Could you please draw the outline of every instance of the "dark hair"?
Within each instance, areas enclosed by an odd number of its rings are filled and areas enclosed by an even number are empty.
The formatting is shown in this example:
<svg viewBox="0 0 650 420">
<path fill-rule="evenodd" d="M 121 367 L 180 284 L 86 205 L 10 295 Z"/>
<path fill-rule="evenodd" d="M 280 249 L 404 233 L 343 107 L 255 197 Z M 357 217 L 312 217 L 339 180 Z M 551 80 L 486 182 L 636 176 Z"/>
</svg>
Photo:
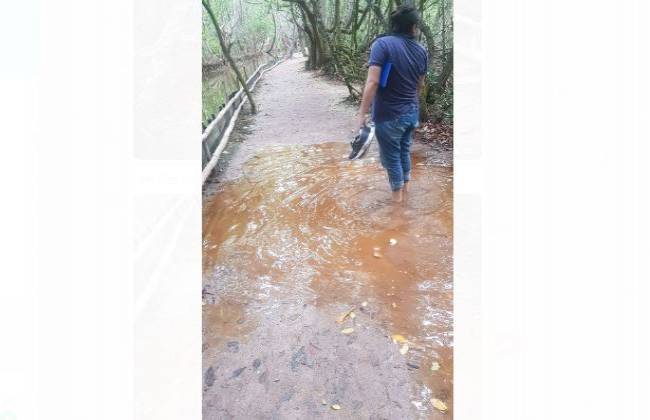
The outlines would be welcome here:
<svg viewBox="0 0 650 420">
<path fill-rule="evenodd" d="M 411 34 L 415 25 L 419 23 L 419 15 L 415 7 L 408 5 L 401 5 L 391 12 L 390 17 L 390 23 L 393 31 L 397 33 L 406 34 Z"/>
</svg>

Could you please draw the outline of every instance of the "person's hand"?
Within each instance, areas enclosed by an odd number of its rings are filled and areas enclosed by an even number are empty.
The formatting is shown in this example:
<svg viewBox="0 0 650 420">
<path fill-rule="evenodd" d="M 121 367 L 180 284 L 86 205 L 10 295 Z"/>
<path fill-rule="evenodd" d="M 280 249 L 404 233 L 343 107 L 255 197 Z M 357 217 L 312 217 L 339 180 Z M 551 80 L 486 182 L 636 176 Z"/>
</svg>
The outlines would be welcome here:
<svg viewBox="0 0 650 420">
<path fill-rule="evenodd" d="M 361 114 L 358 119 L 358 128 L 359 130 L 365 126 L 367 126 L 367 118 L 365 114 Z"/>
</svg>

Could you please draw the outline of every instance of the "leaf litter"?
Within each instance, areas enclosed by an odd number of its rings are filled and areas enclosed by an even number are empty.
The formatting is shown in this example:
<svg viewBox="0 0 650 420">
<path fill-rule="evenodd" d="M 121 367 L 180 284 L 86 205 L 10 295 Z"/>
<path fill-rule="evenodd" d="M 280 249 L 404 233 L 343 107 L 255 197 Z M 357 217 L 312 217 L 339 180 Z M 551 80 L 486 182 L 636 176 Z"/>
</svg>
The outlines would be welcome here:
<svg viewBox="0 0 650 420">
<path fill-rule="evenodd" d="M 341 324 L 349 317 L 354 318 L 355 314 L 354 316 L 353 310 L 355 309 L 351 309 L 347 311 L 342 313 L 338 318 L 336 322 L 339 324 Z"/>
<path fill-rule="evenodd" d="M 395 334 L 391 336 L 394 343 L 399 344 L 407 343 L 408 342 L 405 337 L 399 334 Z"/>
<path fill-rule="evenodd" d="M 438 399 L 432 397 L 431 402 L 433 406 L 433 407 L 442 412 L 446 412 L 448 409 L 446 404 L 442 401 Z"/>
</svg>

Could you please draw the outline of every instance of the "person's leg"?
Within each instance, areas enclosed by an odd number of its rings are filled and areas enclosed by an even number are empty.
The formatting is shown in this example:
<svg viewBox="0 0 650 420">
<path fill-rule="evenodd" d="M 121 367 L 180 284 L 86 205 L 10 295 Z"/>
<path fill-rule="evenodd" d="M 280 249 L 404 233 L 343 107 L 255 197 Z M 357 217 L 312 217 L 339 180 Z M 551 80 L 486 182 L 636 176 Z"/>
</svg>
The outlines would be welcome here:
<svg viewBox="0 0 650 420">
<path fill-rule="evenodd" d="M 401 139 L 400 146 L 400 157 L 402 166 L 404 183 L 409 183 L 411 176 L 411 163 L 410 148 L 412 143 L 414 130 L 419 124 L 419 113 L 417 110 L 407 116 L 403 122 L 407 127 Z"/>
<path fill-rule="evenodd" d="M 400 145 L 402 137 L 404 134 L 404 127 L 396 121 L 390 121 L 376 124 L 376 134 L 380 152 L 380 157 L 382 165 L 386 170 L 388 175 L 391 190 L 397 194 L 394 195 L 400 195 L 399 193 L 404 184 L 402 163 L 400 151 L 401 145 Z"/>
<path fill-rule="evenodd" d="M 403 192 L 403 188 L 402 188 L 398 190 L 392 190 L 391 197 L 392 202 L 397 203 L 402 203 L 404 198 Z"/>
<path fill-rule="evenodd" d="M 410 148 L 412 143 L 412 139 L 413 133 L 415 127 L 412 126 L 405 131 L 401 139 L 400 150 L 400 157 L 403 174 L 403 179 L 406 184 L 410 181 L 411 171 L 411 165 Z"/>
</svg>

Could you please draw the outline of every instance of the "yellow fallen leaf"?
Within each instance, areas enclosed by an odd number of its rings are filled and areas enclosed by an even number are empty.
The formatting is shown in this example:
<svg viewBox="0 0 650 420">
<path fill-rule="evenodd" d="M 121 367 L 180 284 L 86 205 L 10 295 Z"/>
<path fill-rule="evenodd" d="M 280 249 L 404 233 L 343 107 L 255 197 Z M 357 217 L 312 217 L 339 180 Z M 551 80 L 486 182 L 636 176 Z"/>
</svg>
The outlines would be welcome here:
<svg viewBox="0 0 650 420">
<path fill-rule="evenodd" d="M 439 363 L 434 361 L 433 363 L 432 361 L 431 367 L 431 371 L 435 371 L 439 370 L 440 366 Z"/>
<path fill-rule="evenodd" d="M 349 316 L 352 320 L 353 319 L 356 317 L 356 314 L 353 312 L 350 312 Z"/>
<path fill-rule="evenodd" d="M 407 340 L 402 335 L 398 334 L 393 334 L 392 337 L 393 342 L 396 343 L 401 344 L 407 342 Z"/>
<path fill-rule="evenodd" d="M 382 258 L 382 256 L 378 251 L 374 251 L 376 252 L 373 252 L 373 256 L 376 258 Z"/>
<path fill-rule="evenodd" d="M 340 315 L 336 322 L 339 324 L 343 323 L 348 316 L 353 312 L 353 309 L 351 309 L 345 312 Z"/>
<path fill-rule="evenodd" d="M 346 328 L 342 330 L 341 331 L 342 334 L 352 334 L 350 333 L 354 332 L 354 328 L 353 328 L 349 327 L 351 328 Z"/>
<path fill-rule="evenodd" d="M 403 344 L 399 351 L 400 353 L 400 354 L 404 355 L 408 352 L 409 348 L 409 345 L 405 343 L 406 344 Z"/>
<path fill-rule="evenodd" d="M 448 408 L 447 407 L 445 403 L 438 399 L 432 397 L 431 402 L 434 408 L 438 409 L 439 411 L 446 412 Z"/>
<path fill-rule="evenodd" d="M 339 410 L 341 409 L 340 405 L 336 404 L 332 404 L 334 405 L 331 405 L 331 408 L 334 410 Z"/>
<path fill-rule="evenodd" d="M 389 243 L 392 247 L 393 246 L 397 244 L 397 240 L 393 238 L 392 237 L 389 241 Z"/>
</svg>

